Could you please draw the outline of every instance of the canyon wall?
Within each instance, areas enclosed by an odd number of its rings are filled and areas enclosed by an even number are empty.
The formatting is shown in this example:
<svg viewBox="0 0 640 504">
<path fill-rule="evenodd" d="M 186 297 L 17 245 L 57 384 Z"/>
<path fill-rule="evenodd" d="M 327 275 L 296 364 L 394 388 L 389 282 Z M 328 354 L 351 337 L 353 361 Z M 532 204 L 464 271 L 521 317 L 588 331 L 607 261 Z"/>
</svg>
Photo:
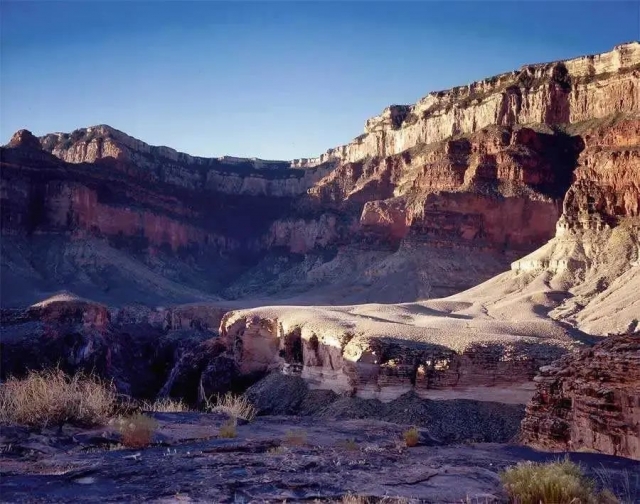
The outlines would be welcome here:
<svg viewBox="0 0 640 504">
<path fill-rule="evenodd" d="M 640 110 L 640 90 L 638 83 L 640 68 L 640 42 L 618 45 L 610 52 L 546 64 L 526 65 L 520 70 L 507 73 L 445 91 L 431 93 L 413 105 L 395 105 L 386 109 L 381 115 L 368 120 L 363 134 L 350 143 L 330 150 L 319 157 L 294 161 L 294 166 L 314 166 L 333 160 L 352 162 L 371 156 L 385 157 L 402 152 L 417 145 L 433 143 L 455 135 L 472 133 L 490 125 L 541 124 L 574 123 L 623 112 L 636 112 Z"/>
<path fill-rule="evenodd" d="M 568 374 L 572 356 L 550 365 L 555 359 L 607 335 L 638 329 L 640 274 L 640 116 L 623 114 L 566 127 L 565 153 L 578 152 L 576 168 L 562 204 L 555 237 L 533 253 L 513 262 L 511 270 L 470 290 L 445 299 L 408 304 L 328 307 L 271 307 L 231 312 L 221 320 L 221 339 L 242 373 L 278 371 L 300 375 L 313 387 L 388 401 L 408 392 L 435 399 L 463 398 L 524 404 L 533 396 L 538 367 L 543 366 L 537 391 L 527 411 L 523 430 L 532 444 L 560 449 L 593 448 L 613 455 L 636 456 L 638 416 L 628 406 L 634 399 L 633 375 L 618 384 L 617 369 L 627 369 L 639 355 L 633 339 L 621 347 L 621 357 L 597 352 L 583 355 L 606 355 L 601 364 L 582 357 L 578 361 L 590 383 L 580 374 Z M 436 207 L 430 212 L 411 214 L 402 195 L 366 205 L 362 218 L 407 242 L 414 232 L 435 244 L 442 236 L 450 251 L 457 232 L 459 246 L 466 240 L 489 247 L 501 241 L 493 229 L 510 229 L 504 225 L 492 226 L 492 205 L 496 205 L 495 218 L 511 219 L 527 227 L 527 237 L 536 231 L 535 220 L 518 221 L 519 189 L 512 176 L 498 190 L 510 195 L 498 200 L 464 190 L 469 169 L 462 156 L 456 160 L 462 172 L 457 181 L 446 180 L 447 190 L 430 194 L 411 209 Z M 593 389 L 603 367 L 611 365 L 611 373 L 602 375 L 612 404 L 596 403 Z M 342 200 L 354 194 L 359 179 L 341 177 Z M 473 208 L 482 216 L 484 235 L 479 238 L 473 231 Z M 401 178 L 390 170 L 388 195 L 402 186 Z M 484 138 L 503 138 L 503 145 L 512 145 L 513 134 L 484 134 Z M 538 184 L 545 181 L 540 158 L 534 163 Z M 522 136 L 538 141 L 545 137 L 524 128 Z M 450 208 L 467 212 L 464 220 L 455 220 Z M 543 195 L 525 200 L 528 205 L 544 201 Z M 486 181 L 502 171 L 494 165 Z M 537 209 L 536 218 L 544 223 L 543 210 Z M 481 146 L 502 145 L 485 141 Z"/>
<path fill-rule="evenodd" d="M 331 169 L 331 164 L 310 169 L 290 169 L 290 163 L 285 161 L 274 161 L 226 156 L 215 158 L 194 157 L 167 147 L 149 145 L 107 125 L 100 125 L 76 130 L 71 133 L 56 133 L 45 135 L 39 139 L 42 149 L 69 163 L 92 163 L 108 159 L 110 169 L 118 170 L 149 182 L 175 185 L 191 190 L 207 189 L 226 194 L 242 195 L 293 196 L 302 194 Z"/>
</svg>

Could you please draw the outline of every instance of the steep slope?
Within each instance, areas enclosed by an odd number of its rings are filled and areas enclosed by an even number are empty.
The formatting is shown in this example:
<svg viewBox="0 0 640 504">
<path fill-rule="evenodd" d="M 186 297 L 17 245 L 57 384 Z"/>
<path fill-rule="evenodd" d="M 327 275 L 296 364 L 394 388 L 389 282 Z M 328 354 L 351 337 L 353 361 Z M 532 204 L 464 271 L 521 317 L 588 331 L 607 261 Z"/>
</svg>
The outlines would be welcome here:
<svg viewBox="0 0 640 504">
<path fill-rule="evenodd" d="M 539 124 L 575 123 L 623 112 L 638 111 L 640 104 L 637 76 L 640 69 L 640 42 L 617 45 L 611 52 L 544 64 L 527 65 L 518 70 L 448 90 L 431 93 L 413 105 L 394 105 L 384 110 L 382 114 L 367 121 L 363 135 L 346 145 L 331 149 L 318 158 L 295 160 L 295 166 L 314 166 L 330 161 L 354 162 L 370 156 L 385 157 L 400 153 L 417 145 L 434 143 L 455 135 L 472 133 L 490 125 Z"/>
<path fill-rule="evenodd" d="M 73 148 L 82 152 L 108 152 L 118 157 L 99 158 L 92 163 L 66 163 L 37 149 L 37 141 L 21 131 L 2 153 L 3 206 L 7 208 L 3 218 L 4 245 L 11 272 L 26 258 L 27 262 L 18 269 L 26 272 L 25 285 L 41 285 L 36 291 L 21 297 L 19 277 L 3 299 L 35 301 L 61 287 L 91 298 L 90 288 L 98 288 L 97 298 L 121 303 L 133 298 L 116 296 L 117 284 L 84 288 L 88 262 L 95 265 L 94 277 L 123 255 L 168 281 L 177 281 L 201 293 L 177 296 L 167 292 L 175 289 L 163 286 L 150 302 L 199 300 L 211 295 L 235 298 L 275 295 L 286 298 L 303 294 L 325 301 L 397 301 L 452 293 L 498 273 L 513 259 L 534 249 L 551 236 L 560 211 L 560 196 L 565 192 L 580 144 L 567 135 L 516 128 L 490 128 L 476 134 L 416 149 L 399 156 L 337 166 L 302 194 L 290 187 L 292 179 L 304 187 L 311 183 L 306 174 L 326 169 L 247 168 L 249 174 L 231 171 L 230 178 L 241 182 L 210 183 L 212 168 L 196 182 L 193 176 L 171 178 L 172 165 L 157 157 L 152 164 L 137 163 L 127 149 L 115 153 L 110 129 L 97 128 L 108 136 L 79 139 Z M 69 264 L 65 277 L 50 277 L 60 255 L 49 258 L 57 248 Z M 101 141 L 110 148 L 95 151 L 92 146 Z M 71 154 L 52 149 L 67 160 Z M 197 170 L 191 164 L 185 164 L 181 170 Z M 392 294 L 381 292 L 384 287 L 395 289 Z"/>
</svg>

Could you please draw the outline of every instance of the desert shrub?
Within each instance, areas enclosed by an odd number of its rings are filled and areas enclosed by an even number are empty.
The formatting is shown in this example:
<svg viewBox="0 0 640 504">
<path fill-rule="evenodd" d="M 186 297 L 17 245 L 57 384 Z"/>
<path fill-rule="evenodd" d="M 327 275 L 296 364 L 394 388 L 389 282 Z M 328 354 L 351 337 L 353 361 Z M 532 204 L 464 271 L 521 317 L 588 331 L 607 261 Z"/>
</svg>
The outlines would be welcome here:
<svg viewBox="0 0 640 504">
<path fill-rule="evenodd" d="M 581 468 L 576 464 L 566 459 L 565 460 L 546 463 L 523 462 L 507 469 L 499 475 L 512 503 L 517 504 L 564 503 L 586 504 L 609 504 L 613 495 L 608 491 L 596 494 L 595 487 L 593 481 L 586 477 Z"/>
<path fill-rule="evenodd" d="M 605 488 L 600 495 L 600 500 L 602 504 L 633 504 L 638 502 L 637 498 L 640 494 L 640 476 L 637 472 L 631 473 L 627 470 L 622 471 L 618 478 L 619 478 L 618 484 L 614 484 L 614 474 L 618 471 L 602 466 L 594 470 L 601 487 Z M 609 490 L 617 486 L 617 494 Z"/>
<path fill-rule="evenodd" d="M 347 439 L 343 441 L 339 444 L 346 450 L 349 451 L 356 451 L 358 450 L 358 446 L 357 442 L 353 439 Z"/>
<path fill-rule="evenodd" d="M 237 426 L 237 422 L 235 418 L 230 418 L 226 423 L 222 425 L 219 429 L 218 437 L 223 438 L 234 438 L 237 436 L 237 432 L 236 428 Z"/>
<path fill-rule="evenodd" d="M 284 441 L 286 445 L 293 446 L 302 446 L 306 444 L 307 440 L 307 433 L 303 430 L 290 430 L 285 433 L 285 437 Z"/>
<path fill-rule="evenodd" d="M 145 402 L 143 405 L 143 409 L 148 411 L 157 412 L 186 412 L 190 410 L 186 404 L 180 400 L 176 400 L 169 398 L 161 398 L 163 399 L 158 399 L 152 403 Z"/>
<path fill-rule="evenodd" d="M 234 418 L 239 418 L 247 421 L 251 421 L 256 417 L 257 410 L 247 398 L 243 396 L 235 396 L 230 393 L 228 393 L 223 396 L 218 396 L 215 405 L 211 405 L 207 400 L 207 409 L 212 410 L 210 411 L 224 413 Z"/>
<path fill-rule="evenodd" d="M 112 384 L 104 382 L 94 376 L 79 373 L 70 377 L 59 369 L 30 372 L 24 379 L 10 378 L 0 386 L 0 420 L 4 423 L 13 423 L 32 426 L 43 427 L 68 423 L 84 426 L 100 425 L 106 422 L 116 406 L 116 393 Z"/>
<path fill-rule="evenodd" d="M 405 443 L 407 447 L 412 447 L 417 446 L 419 441 L 420 435 L 418 430 L 415 426 L 410 428 L 403 433 L 403 438 Z"/>
<path fill-rule="evenodd" d="M 341 503 L 342 504 L 369 504 L 370 500 L 366 497 L 360 496 L 353 494 L 347 494 L 342 498 Z"/>
<path fill-rule="evenodd" d="M 354 494 L 349 493 L 344 496 L 340 502 L 342 504 L 409 504 L 410 500 L 402 497 L 393 497 L 371 498 Z"/>
<path fill-rule="evenodd" d="M 138 413 L 127 417 L 121 418 L 118 422 L 118 430 L 121 435 L 121 442 L 125 447 L 134 448 L 142 448 L 150 445 L 154 434 L 157 428 L 157 424 L 156 420 L 146 415 Z"/>
</svg>

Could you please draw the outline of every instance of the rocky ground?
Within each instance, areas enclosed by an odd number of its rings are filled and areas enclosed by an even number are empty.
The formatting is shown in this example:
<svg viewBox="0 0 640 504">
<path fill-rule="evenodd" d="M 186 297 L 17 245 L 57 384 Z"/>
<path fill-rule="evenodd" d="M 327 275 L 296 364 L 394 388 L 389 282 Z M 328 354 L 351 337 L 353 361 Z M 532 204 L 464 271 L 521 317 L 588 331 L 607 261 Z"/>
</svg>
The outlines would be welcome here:
<svg viewBox="0 0 640 504">
<path fill-rule="evenodd" d="M 153 445 L 142 450 L 121 448 L 114 428 L 83 430 L 65 426 L 59 434 L 55 429 L 38 433 L 15 427 L 2 428 L 0 466 L 2 502 L 221 502 L 341 502 L 346 494 L 380 498 L 404 498 L 414 502 L 458 503 L 465 502 L 505 502 L 499 476 L 501 470 L 522 460 L 545 461 L 561 456 L 509 444 L 471 444 L 443 445 L 426 429 L 420 429 L 420 445 L 408 449 L 400 439 L 407 426 L 372 420 L 319 420 L 315 418 L 287 416 L 265 416 L 237 427 L 237 438 L 220 439 L 217 430 L 227 420 L 223 415 L 196 413 L 154 413 L 158 426 Z M 640 473 L 640 462 L 590 453 L 571 453 L 571 459 L 581 464 L 586 472 L 621 495 L 628 493 L 629 481 L 635 493 L 634 474 Z"/>
</svg>

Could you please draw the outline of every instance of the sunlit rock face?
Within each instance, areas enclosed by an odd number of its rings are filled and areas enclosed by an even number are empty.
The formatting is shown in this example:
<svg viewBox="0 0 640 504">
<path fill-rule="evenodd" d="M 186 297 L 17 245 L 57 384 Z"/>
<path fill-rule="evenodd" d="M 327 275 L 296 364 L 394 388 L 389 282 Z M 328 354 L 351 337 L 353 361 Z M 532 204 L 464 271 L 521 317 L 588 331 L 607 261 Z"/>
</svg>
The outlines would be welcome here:
<svg viewBox="0 0 640 504">
<path fill-rule="evenodd" d="M 281 318 L 268 316 L 269 309 L 229 312 L 222 319 L 220 329 L 221 341 L 243 375 L 260 374 L 276 371 L 302 376 L 311 387 L 355 395 L 363 398 L 391 401 L 411 390 L 423 398 L 442 399 L 462 398 L 520 404 L 526 403 L 533 391 L 531 380 L 540 366 L 552 362 L 571 347 L 570 341 L 554 340 L 545 345 L 537 345 L 532 341 L 514 339 L 499 341 L 469 339 L 463 342 L 442 343 L 419 337 L 420 330 L 408 331 L 404 339 L 366 334 L 355 323 L 353 332 L 348 329 L 350 322 L 326 318 L 317 320 L 309 313 L 306 322 L 302 306 L 274 310 Z"/>
<path fill-rule="evenodd" d="M 431 94 L 412 106 L 393 106 L 366 122 L 366 134 L 317 162 L 273 161 L 228 157 L 202 158 L 147 144 L 109 126 L 101 125 L 37 138 L 22 129 L 2 151 L 2 235 L 10 286 L 2 299 L 33 302 L 61 288 L 72 287 L 85 297 L 97 289 L 102 299 L 122 303 L 111 282 L 97 282 L 105 270 L 128 264 L 123 280 L 135 278 L 131 292 L 154 291 L 153 300 L 182 301 L 269 296 L 296 297 L 312 291 L 330 302 L 399 301 L 452 294 L 489 278 L 551 239 L 562 226 L 575 227 L 587 206 L 605 219 L 638 214 L 636 151 L 631 147 L 638 124 L 615 119 L 638 110 L 638 43 L 630 43 L 598 56 L 531 66 L 466 86 Z M 52 267 L 63 258 L 65 269 Z M 520 262 L 522 267 L 535 268 L 534 263 Z"/>
<path fill-rule="evenodd" d="M 491 125 L 508 126 L 518 124 L 550 124 L 573 123 L 623 112 L 640 111 L 640 90 L 638 82 L 640 67 L 640 42 L 619 45 L 607 53 L 546 64 L 528 65 L 519 70 L 503 74 L 449 90 L 431 93 L 413 105 L 390 106 L 381 115 L 367 120 L 364 134 L 350 143 L 330 150 L 318 158 L 295 160 L 295 166 L 313 166 L 332 160 L 355 162 L 370 156 L 387 157 L 404 151 L 417 145 L 434 143 L 455 135 L 472 133 Z"/>
</svg>

